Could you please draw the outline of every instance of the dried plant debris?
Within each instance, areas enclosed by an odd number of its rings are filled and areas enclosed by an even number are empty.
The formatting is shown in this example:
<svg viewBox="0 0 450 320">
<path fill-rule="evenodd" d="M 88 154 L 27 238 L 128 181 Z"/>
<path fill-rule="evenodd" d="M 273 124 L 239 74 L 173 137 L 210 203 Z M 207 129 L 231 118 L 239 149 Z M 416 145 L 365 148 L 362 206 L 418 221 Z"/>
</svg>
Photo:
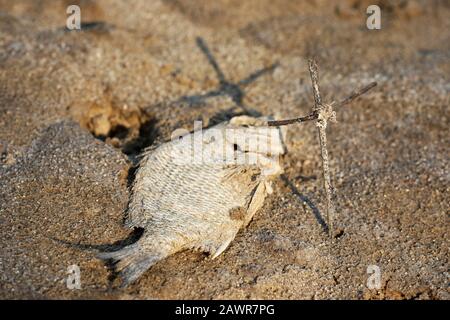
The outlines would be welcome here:
<svg viewBox="0 0 450 320">
<path fill-rule="evenodd" d="M 377 83 L 373 82 L 352 94 L 342 101 L 338 103 L 333 102 L 329 104 L 324 104 L 322 101 L 319 85 L 319 74 L 317 62 L 313 59 L 309 59 L 309 70 L 311 78 L 314 101 L 314 105 L 312 109 L 312 113 L 306 116 L 292 119 L 271 121 L 267 122 L 269 126 L 281 126 L 304 122 L 307 121 L 316 120 L 316 125 L 318 129 L 322 162 L 323 182 L 324 189 L 326 196 L 326 214 L 330 239 L 332 240 L 334 236 L 333 225 L 333 219 L 335 207 L 332 200 L 334 191 L 331 181 L 329 165 L 326 130 L 328 122 L 336 122 L 336 113 L 333 109 L 347 104 L 368 91 L 377 85 Z"/>
<path fill-rule="evenodd" d="M 116 271 L 122 278 L 122 285 L 127 285 L 135 280 L 152 265 L 172 254 L 185 249 L 196 249 L 209 252 L 214 259 L 227 248 L 240 229 L 248 224 L 254 215 L 262 206 L 266 195 L 272 191 L 271 179 L 283 173 L 279 161 L 279 156 L 285 153 L 282 130 L 278 127 L 267 127 L 267 119 L 244 116 L 240 116 L 204 130 L 196 130 L 192 133 L 182 133 L 168 142 L 150 150 L 144 154 L 137 172 L 127 213 L 126 226 L 131 228 L 139 227 L 144 229 L 142 237 L 136 242 L 117 251 L 100 253 L 98 257 L 113 262 Z"/>
</svg>

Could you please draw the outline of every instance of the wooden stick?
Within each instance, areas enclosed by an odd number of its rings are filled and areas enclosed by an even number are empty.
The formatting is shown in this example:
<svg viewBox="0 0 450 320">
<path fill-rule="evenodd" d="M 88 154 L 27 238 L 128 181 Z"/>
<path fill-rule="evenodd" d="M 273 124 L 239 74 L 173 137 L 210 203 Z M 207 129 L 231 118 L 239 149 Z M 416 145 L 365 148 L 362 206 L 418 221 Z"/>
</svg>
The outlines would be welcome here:
<svg viewBox="0 0 450 320">
<path fill-rule="evenodd" d="M 319 78 L 318 67 L 316 62 L 313 58 L 308 61 L 309 63 L 309 68 L 312 85 L 313 93 L 315 104 L 314 103 L 313 111 L 317 111 L 323 108 L 321 96 L 318 81 L 319 83 Z"/>
<path fill-rule="evenodd" d="M 318 119 L 318 114 L 315 110 L 311 114 L 302 117 L 282 120 L 276 120 L 268 121 L 267 124 L 269 126 L 281 126 L 304 122 Z M 346 98 L 338 103 L 333 105 L 333 107 L 340 107 L 348 104 L 360 96 L 364 94 L 377 85 L 377 82 L 373 82 L 365 86 L 357 91 L 356 91 Z"/>
<path fill-rule="evenodd" d="M 351 102 L 377 85 L 377 83 L 373 82 L 354 92 L 349 96 L 337 104 L 323 105 L 322 102 L 319 86 L 319 75 L 317 63 L 314 59 L 309 59 L 309 68 L 312 85 L 314 100 L 314 105 L 310 114 L 302 117 L 290 119 L 269 121 L 267 123 L 268 126 L 281 126 L 304 122 L 306 121 L 317 120 L 316 124 L 318 128 L 322 162 L 323 179 L 323 183 L 326 196 L 326 216 L 330 240 L 333 241 L 334 236 L 333 225 L 333 219 L 335 212 L 335 208 L 332 199 L 332 189 L 329 166 L 329 162 L 327 146 L 327 138 L 326 133 L 327 123 L 334 115 L 333 107 L 340 107 L 350 103 Z"/>
<path fill-rule="evenodd" d="M 330 239 L 333 240 L 333 226 L 334 206 L 332 202 L 332 191 L 331 180 L 329 170 L 329 163 L 327 147 L 327 138 L 326 133 L 327 121 L 327 117 L 321 117 L 326 107 L 322 103 L 318 80 L 319 82 L 319 75 L 317 63 L 314 59 L 309 59 L 309 67 L 315 104 L 312 111 L 318 113 L 317 124 L 320 143 L 322 162 L 323 180 L 324 188 L 326 195 L 326 214 Z"/>
<path fill-rule="evenodd" d="M 304 122 L 313 120 L 317 119 L 318 115 L 316 112 L 314 112 L 310 114 L 310 115 L 298 118 L 289 119 L 283 120 L 272 120 L 267 122 L 267 125 L 270 126 L 281 126 Z"/>
<path fill-rule="evenodd" d="M 377 85 L 377 82 L 373 82 L 365 86 L 359 90 L 354 92 L 349 96 L 345 99 L 338 103 L 332 106 L 335 107 L 340 107 L 350 103 L 351 102 L 360 96 L 364 94 Z"/>
</svg>

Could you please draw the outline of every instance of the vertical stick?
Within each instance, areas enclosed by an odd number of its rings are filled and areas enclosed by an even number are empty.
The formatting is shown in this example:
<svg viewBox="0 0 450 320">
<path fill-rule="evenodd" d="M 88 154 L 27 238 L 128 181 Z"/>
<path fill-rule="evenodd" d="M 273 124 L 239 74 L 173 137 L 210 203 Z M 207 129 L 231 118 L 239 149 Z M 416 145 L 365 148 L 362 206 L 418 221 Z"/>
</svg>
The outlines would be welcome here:
<svg viewBox="0 0 450 320">
<path fill-rule="evenodd" d="M 329 170 L 329 164 L 327 146 L 326 130 L 327 124 L 327 116 L 321 116 L 325 114 L 325 108 L 322 102 L 318 83 L 319 79 L 318 67 L 316 61 L 313 59 L 309 59 L 309 67 L 315 104 L 313 110 L 318 112 L 319 116 L 317 120 L 322 160 L 323 178 L 324 187 L 326 195 L 326 214 L 330 239 L 333 240 L 333 227 L 332 220 L 334 212 L 334 207 L 332 203 L 332 199 L 331 182 Z"/>
<path fill-rule="evenodd" d="M 319 80 L 318 67 L 316 62 L 314 59 L 310 59 L 309 62 L 309 68 L 312 84 L 313 93 L 314 97 L 315 105 L 314 103 L 313 111 L 319 110 L 323 107 L 322 104 L 321 96 L 319 86 L 318 84 Z"/>
<path fill-rule="evenodd" d="M 333 225 L 334 207 L 332 201 L 332 191 L 330 175 L 329 170 L 329 164 L 327 146 L 326 125 L 318 125 L 321 153 L 322 161 L 323 177 L 324 187 L 326 195 L 327 209 L 326 215 L 327 217 L 328 229 L 330 238 L 333 239 Z"/>
</svg>

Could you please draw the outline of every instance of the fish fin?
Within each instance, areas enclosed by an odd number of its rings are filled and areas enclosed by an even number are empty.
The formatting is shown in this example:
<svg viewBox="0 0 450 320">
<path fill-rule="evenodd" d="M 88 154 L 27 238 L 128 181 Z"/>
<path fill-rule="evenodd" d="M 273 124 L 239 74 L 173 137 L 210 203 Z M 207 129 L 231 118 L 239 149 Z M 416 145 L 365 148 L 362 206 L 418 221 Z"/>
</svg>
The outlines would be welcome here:
<svg viewBox="0 0 450 320">
<path fill-rule="evenodd" d="M 234 234 L 227 239 L 217 248 L 213 254 L 212 253 L 211 259 L 215 259 L 217 257 L 227 249 L 231 242 L 235 237 L 235 234 Z"/>
<path fill-rule="evenodd" d="M 247 210 L 247 213 L 244 220 L 243 225 L 245 227 L 248 225 L 255 214 L 264 204 L 264 199 L 265 201 L 267 191 L 266 188 L 266 184 L 265 182 L 261 182 L 254 190 L 251 196 Z"/>
<path fill-rule="evenodd" d="M 137 280 L 139 277 L 153 265 L 165 257 L 160 254 L 145 254 L 140 249 L 138 244 L 133 244 L 119 250 L 111 252 L 102 252 L 96 255 L 98 258 L 109 262 L 113 267 L 114 271 L 122 280 L 121 287 L 125 287 Z"/>
</svg>

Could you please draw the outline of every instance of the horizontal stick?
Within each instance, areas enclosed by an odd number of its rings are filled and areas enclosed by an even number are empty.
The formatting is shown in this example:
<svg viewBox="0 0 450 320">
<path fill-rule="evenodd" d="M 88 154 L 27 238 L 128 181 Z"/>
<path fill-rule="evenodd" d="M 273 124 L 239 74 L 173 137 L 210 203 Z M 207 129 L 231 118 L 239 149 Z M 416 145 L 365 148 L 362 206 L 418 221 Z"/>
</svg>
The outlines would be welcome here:
<svg viewBox="0 0 450 320">
<path fill-rule="evenodd" d="M 297 118 L 282 120 L 276 120 L 268 121 L 267 126 L 281 126 L 304 122 L 314 120 L 318 118 L 318 112 L 314 111 L 312 113 L 306 116 L 301 117 Z M 377 82 L 373 82 L 359 90 L 353 93 L 345 99 L 338 103 L 333 106 L 340 107 L 350 103 L 358 97 L 364 94 L 377 85 Z"/>
<path fill-rule="evenodd" d="M 268 121 L 268 126 L 282 126 L 297 123 L 314 120 L 315 118 L 316 120 L 318 116 L 318 112 L 314 112 L 309 115 L 303 117 L 291 119 L 281 120 L 276 120 Z"/>
<path fill-rule="evenodd" d="M 364 94 L 377 85 L 377 82 L 373 82 L 368 85 L 353 93 L 348 97 L 342 101 L 337 104 L 334 105 L 334 107 L 339 107 L 347 104 L 351 102 L 357 98 L 358 97 Z"/>
</svg>

